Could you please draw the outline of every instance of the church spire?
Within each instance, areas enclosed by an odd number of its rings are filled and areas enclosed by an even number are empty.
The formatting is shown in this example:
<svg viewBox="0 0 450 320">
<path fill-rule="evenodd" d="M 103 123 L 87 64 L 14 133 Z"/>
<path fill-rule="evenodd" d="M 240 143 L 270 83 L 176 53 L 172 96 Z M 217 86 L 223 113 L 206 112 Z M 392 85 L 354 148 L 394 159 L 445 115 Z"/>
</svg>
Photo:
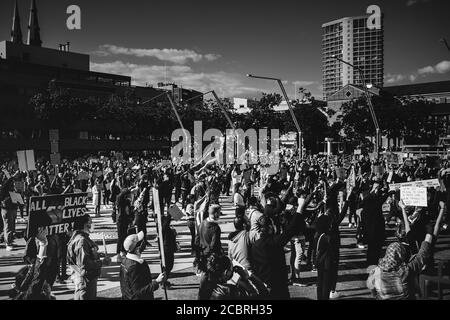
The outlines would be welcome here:
<svg viewBox="0 0 450 320">
<path fill-rule="evenodd" d="M 42 43 L 40 36 L 40 30 L 39 26 L 38 19 L 36 4 L 35 0 L 31 0 L 31 4 L 29 21 L 28 30 L 28 45 L 37 46 L 41 47 Z"/>
<path fill-rule="evenodd" d="M 21 27 L 19 11 L 18 6 L 18 0 L 16 0 L 15 3 L 15 7 L 14 11 L 12 28 L 11 35 L 11 42 L 16 43 L 22 44 L 23 42 L 22 32 Z"/>
</svg>

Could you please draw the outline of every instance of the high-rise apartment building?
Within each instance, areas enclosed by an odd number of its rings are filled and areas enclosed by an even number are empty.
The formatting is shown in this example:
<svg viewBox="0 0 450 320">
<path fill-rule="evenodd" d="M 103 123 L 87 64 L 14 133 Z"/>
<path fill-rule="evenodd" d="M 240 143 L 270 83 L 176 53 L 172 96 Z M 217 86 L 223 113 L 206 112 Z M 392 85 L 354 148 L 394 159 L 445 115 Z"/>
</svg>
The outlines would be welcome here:
<svg viewBox="0 0 450 320">
<path fill-rule="evenodd" d="M 336 60 L 333 55 L 357 67 L 361 68 L 366 83 L 369 83 L 379 88 L 383 87 L 384 60 L 383 33 L 383 17 L 381 20 L 380 28 L 371 30 L 367 26 L 367 21 L 370 16 L 361 16 L 357 17 L 348 17 L 323 24 L 322 47 L 323 83 L 324 101 L 329 96 L 342 88 L 348 84 L 353 84 L 359 86 L 363 85 L 360 74 L 357 69 Z"/>
</svg>

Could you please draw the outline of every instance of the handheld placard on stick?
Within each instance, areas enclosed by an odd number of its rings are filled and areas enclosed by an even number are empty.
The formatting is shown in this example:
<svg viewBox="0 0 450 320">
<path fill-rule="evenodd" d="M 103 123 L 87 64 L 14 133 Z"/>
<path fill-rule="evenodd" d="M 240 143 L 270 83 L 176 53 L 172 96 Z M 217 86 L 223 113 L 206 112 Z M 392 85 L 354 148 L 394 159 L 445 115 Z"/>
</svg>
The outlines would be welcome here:
<svg viewBox="0 0 450 320">
<path fill-rule="evenodd" d="M 108 255 L 107 250 L 105 238 L 104 232 L 102 232 L 102 237 L 104 249 L 105 255 L 106 256 Z"/>
<path fill-rule="evenodd" d="M 158 243 L 161 265 L 161 272 L 165 272 L 166 270 L 166 266 L 164 250 L 164 243 L 162 233 L 162 220 L 161 218 L 162 214 L 160 205 L 159 200 L 159 193 L 158 189 L 154 188 L 152 188 L 153 201 L 154 205 L 154 211 L 156 214 L 155 222 L 158 235 Z M 164 288 L 165 299 L 168 300 L 166 285 Z"/>
</svg>

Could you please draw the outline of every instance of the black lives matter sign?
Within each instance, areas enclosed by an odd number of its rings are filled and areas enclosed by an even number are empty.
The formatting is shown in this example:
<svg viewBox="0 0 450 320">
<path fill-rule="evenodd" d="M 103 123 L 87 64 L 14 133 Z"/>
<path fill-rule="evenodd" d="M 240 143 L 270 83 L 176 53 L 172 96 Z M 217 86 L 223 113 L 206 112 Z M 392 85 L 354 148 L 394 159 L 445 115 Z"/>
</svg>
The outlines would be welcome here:
<svg viewBox="0 0 450 320">
<path fill-rule="evenodd" d="M 85 215 L 88 214 L 88 209 L 86 208 L 88 195 L 87 193 L 78 193 L 76 194 L 52 195 L 37 197 L 31 197 L 29 205 L 29 210 L 28 237 L 35 236 L 39 227 L 45 227 L 48 231 L 48 235 L 62 234 L 73 230 L 76 220 Z"/>
</svg>

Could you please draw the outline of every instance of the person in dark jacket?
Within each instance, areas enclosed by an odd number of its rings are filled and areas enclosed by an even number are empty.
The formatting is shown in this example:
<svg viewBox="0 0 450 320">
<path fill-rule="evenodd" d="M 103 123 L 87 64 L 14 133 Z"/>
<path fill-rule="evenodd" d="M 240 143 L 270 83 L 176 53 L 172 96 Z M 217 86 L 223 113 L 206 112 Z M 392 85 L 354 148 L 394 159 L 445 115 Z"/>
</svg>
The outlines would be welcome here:
<svg viewBox="0 0 450 320">
<path fill-rule="evenodd" d="M 175 253 L 177 250 L 176 231 L 170 226 L 171 220 L 171 215 L 169 215 L 162 217 L 162 231 L 164 247 L 165 263 L 166 263 L 165 267 L 165 271 L 167 279 L 168 279 L 173 268 L 174 264 Z M 170 281 L 166 281 L 165 284 L 166 287 L 170 287 L 171 285 Z"/>
<path fill-rule="evenodd" d="M 120 268 L 120 286 L 123 300 L 154 300 L 154 291 L 158 289 L 160 284 L 164 283 L 166 277 L 165 273 L 161 273 L 153 282 L 149 266 L 145 260 L 141 258 L 140 244 L 144 239 L 144 234 L 141 230 L 138 234 L 129 235 L 124 242 L 124 247 L 127 252 L 125 259 L 122 262 Z"/>
<path fill-rule="evenodd" d="M 362 200 L 362 220 L 364 236 L 367 242 L 368 247 L 367 252 L 367 265 L 375 265 L 377 264 L 381 254 L 381 250 L 385 240 L 385 222 L 382 210 L 382 206 L 389 196 L 395 193 L 395 191 L 386 192 L 381 189 L 380 181 L 375 181 L 369 194 Z"/>
<path fill-rule="evenodd" d="M 234 224 L 236 231 L 229 233 L 228 239 L 230 240 L 228 248 L 228 254 L 230 259 L 234 260 L 240 264 L 244 268 L 248 271 L 252 270 L 251 260 L 250 253 L 250 236 L 248 222 L 245 217 L 236 217 L 234 220 Z"/>
<path fill-rule="evenodd" d="M 20 269 L 16 276 L 14 285 L 10 293 L 10 297 L 15 300 L 55 300 L 55 297 L 51 293 L 51 286 L 48 282 L 48 274 L 49 272 L 47 260 L 47 249 L 48 243 L 47 236 L 47 232 L 45 228 L 40 228 L 35 238 L 31 238 L 35 245 L 35 239 L 36 239 L 39 245 L 39 249 L 34 247 L 34 253 L 28 252 L 30 256 L 28 265 Z"/>
<path fill-rule="evenodd" d="M 209 216 L 200 224 L 199 231 L 196 237 L 196 245 L 198 252 L 198 268 L 202 273 L 200 281 L 200 285 L 198 299 L 200 300 L 209 299 L 208 294 L 204 293 L 209 289 L 209 281 L 206 274 L 207 268 L 207 261 L 212 254 L 221 255 L 223 254 L 223 250 L 220 238 L 221 238 L 221 229 L 217 222 L 220 216 L 221 208 L 219 205 L 211 205 L 208 210 Z"/>
<path fill-rule="evenodd" d="M 258 227 L 261 231 L 261 237 L 251 246 L 251 256 L 255 275 L 263 281 L 270 290 L 269 299 L 289 299 L 288 278 L 284 249 L 285 246 L 294 235 L 304 232 L 306 227 L 303 219 L 300 214 L 296 214 L 285 231 L 280 234 L 275 234 L 273 223 L 270 218 L 266 215 L 261 216 L 257 222 Z M 305 209 L 311 200 L 311 194 L 305 201 L 300 211 L 300 213 Z"/>
<path fill-rule="evenodd" d="M 130 198 L 131 194 L 129 189 L 125 188 L 117 197 L 115 207 L 116 205 L 117 211 L 116 222 L 118 235 L 117 246 L 117 251 L 116 249 L 117 256 L 116 258 L 119 263 L 121 258 L 125 256 L 126 253 L 123 247 L 123 243 L 127 236 L 127 232 L 132 218 L 132 210 Z"/>
</svg>

